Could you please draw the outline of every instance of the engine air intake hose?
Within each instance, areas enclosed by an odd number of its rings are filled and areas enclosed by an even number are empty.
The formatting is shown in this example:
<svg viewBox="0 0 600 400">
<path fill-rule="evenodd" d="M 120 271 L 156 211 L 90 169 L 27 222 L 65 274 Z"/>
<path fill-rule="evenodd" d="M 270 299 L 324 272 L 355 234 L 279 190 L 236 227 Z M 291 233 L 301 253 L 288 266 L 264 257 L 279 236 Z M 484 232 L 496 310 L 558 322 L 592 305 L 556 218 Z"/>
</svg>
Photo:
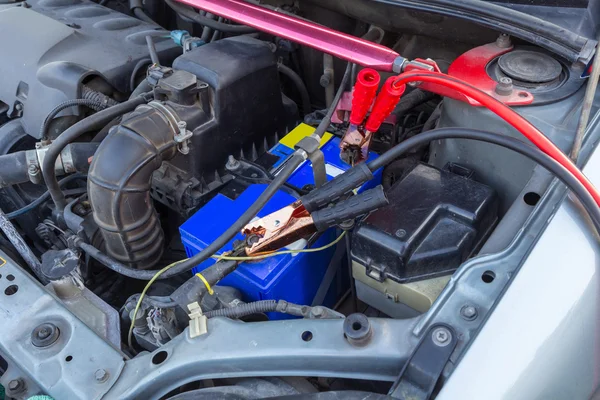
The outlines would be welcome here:
<svg viewBox="0 0 600 400">
<path fill-rule="evenodd" d="M 88 176 L 88 192 L 95 220 L 105 241 L 107 253 L 118 261 L 137 269 L 149 269 L 158 262 L 163 252 L 164 234 L 150 196 L 152 173 L 161 166 L 162 161 L 172 158 L 176 153 L 176 145 L 173 138 L 176 133 L 176 122 L 167 116 L 160 110 L 148 105 L 141 105 L 122 123 L 112 130 L 100 146 L 93 160 Z"/>
</svg>

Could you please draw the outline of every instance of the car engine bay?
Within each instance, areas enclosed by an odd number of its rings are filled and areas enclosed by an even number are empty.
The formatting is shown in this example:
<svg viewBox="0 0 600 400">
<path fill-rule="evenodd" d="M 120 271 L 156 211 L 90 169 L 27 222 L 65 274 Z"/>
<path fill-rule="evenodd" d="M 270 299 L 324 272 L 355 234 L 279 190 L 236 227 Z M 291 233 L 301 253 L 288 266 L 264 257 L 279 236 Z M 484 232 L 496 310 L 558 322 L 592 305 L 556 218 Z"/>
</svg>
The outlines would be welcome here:
<svg viewBox="0 0 600 400">
<path fill-rule="evenodd" d="M 591 133 L 584 139 L 581 114 L 594 114 L 597 104 L 587 98 L 593 78 L 599 1 L 584 1 L 576 7 L 550 7 L 543 1 L 513 6 L 471 0 L 448 2 L 323 1 L 113 0 L 0 0 L 0 216 L 0 382 L 10 400 L 46 394 L 58 399 L 167 399 L 220 398 L 233 399 L 434 398 L 444 385 L 569 189 L 578 198 L 596 229 L 600 223 L 597 192 L 578 169 L 597 143 Z M 557 25 L 567 13 L 570 27 Z"/>
</svg>

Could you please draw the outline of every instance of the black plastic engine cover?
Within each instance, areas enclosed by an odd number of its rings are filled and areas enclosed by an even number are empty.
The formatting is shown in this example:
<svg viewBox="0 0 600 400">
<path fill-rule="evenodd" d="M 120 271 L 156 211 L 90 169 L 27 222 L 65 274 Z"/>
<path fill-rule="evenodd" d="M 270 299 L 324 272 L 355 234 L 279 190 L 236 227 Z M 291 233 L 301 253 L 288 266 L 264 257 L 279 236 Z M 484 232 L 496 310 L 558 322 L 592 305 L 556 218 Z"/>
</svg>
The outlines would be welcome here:
<svg viewBox="0 0 600 400">
<path fill-rule="evenodd" d="M 40 127 L 48 113 L 61 102 L 80 97 L 81 82 L 91 76 L 101 76 L 115 89 L 124 93 L 130 91 L 130 77 L 136 65 L 144 59 L 150 64 L 146 39 L 147 35 L 153 36 L 159 57 L 164 64 L 169 64 L 182 50 L 168 38 L 168 32 L 154 25 L 123 14 L 88 0 L 30 0 L 13 4 L 0 5 L 0 52 L 2 56 L 0 64 L 0 114 L 3 103 L 7 105 L 9 114 L 15 116 L 22 114 L 20 121 L 28 134 L 38 138 Z M 77 107 L 62 111 L 59 116 L 77 114 Z M 22 111 L 14 110 L 18 106 Z"/>
<path fill-rule="evenodd" d="M 253 159 L 276 143 L 276 133 L 284 133 L 286 122 L 275 57 L 270 48 L 265 42 L 248 37 L 242 36 L 219 41 L 199 47 L 177 58 L 173 64 L 174 68 L 191 72 L 211 87 L 211 104 L 213 119 L 194 130 L 192 142 L 194 157 L 182 158 L 188 165 L 184 169 L 203 176 L 207 171 L 214 172 L 217 166 L 223 166 L 229 154 Z"/>
<path fill-rule="evenodd" d="M 449 274 L 478 249 L 497 221 L 498 200 L 495 192 L 492 188 L 465 177 L 424 164 L 418 164 L 404 179 L 394 184 L 387 193 L 390 204 L 370 214 L 357 228 L 353 234 L 352 247 L 353 259 L 367 268 L 367 275 L 381 282 L 387 278 L 403 283 Z"/>
</svg>

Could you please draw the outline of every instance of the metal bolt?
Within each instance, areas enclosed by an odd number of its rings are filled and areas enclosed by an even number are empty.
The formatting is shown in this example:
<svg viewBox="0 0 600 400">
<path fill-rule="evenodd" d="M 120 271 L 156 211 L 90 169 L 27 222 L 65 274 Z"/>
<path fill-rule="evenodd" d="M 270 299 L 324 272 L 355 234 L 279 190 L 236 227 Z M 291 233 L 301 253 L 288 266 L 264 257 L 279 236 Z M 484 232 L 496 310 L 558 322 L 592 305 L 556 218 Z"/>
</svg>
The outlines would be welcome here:
<svg viewBox="0 0 600 400">
<path fill-rule="evenodd" d="M 48 338 L 51 334 L 51 330 L 46 327 L 44 327 L 37 332 L 37 337 L 42 340 Z"/>
<path fill-rule="evenodd" d="M 109 375 L 107 371 L 103 369 L 98 369 L 97 371 L 96 369 L 94 376 L 96 381 L 99 382 L 104 382 L 108 379 Z"/>
<path fill-rule="evenodd" d="M 228 158 L 228 160 L 225 167 L 226 167 L 226 169 L 233 171 L 239 169 L 241 164 L 240 163 L 233 155 L 229 155 Z"/>
<path fill-rule="evenodd" d="M 513 90 L 513 83 L 511 78 L 505 77 L 501 77 L 498 82 L 495 89 L 495 92 L 500 95 L 505 96 L 512 94 Z"/>
<path fill-rule="evenodd" d="M 338 225 L 340 229 L 345 230 L 343 231 L 348 231 L 352 229 L 354 227 L 355 223 L 354 219 L 352 219 L 344 221 Z"/>
<path fill-rule="evenodd" d="M 312 314 L 313 316 L 318 318 L 324 315 L 324 310 L 322 307 L 318 306 L 312 308 Z"/>
<path fill-rule="evenodd" d="M 462 317 L 467 320 L 474 320 L 477 316 L 477 311 L 475 307 L 470 305 L 466 305 L 461 308 L 460 312 Z"/>
<path fill-rule="evenodd" d="M 254 234 L 249 235 L 246 240 L 248 244 L 249 246 L 250 244 L 250 246 L 256 243 L 260 240 L 260 237 Z"/>
<path fill-rule="evenodd" d="M 60 332 L 57 326 L 51 323 L 45 323 L 36 327 L 32 332 L 31 337 L 31 341 L 34 346 L 39 347 L 47 347 L 55 343 L 58 339 L 60 335 Z"/>
<path fill-rule="evenodd" d="M 407 59 L 403 57 L 400 56 L 395 58 L 392 66 L 393 72 L 398 73 L 402 72 L 406 63 L 407 63 Z"/>
<path fill-rule="evenodd" d="M 508 48 L 512 46 L 511 40 L 509 35 L 505 34 L 500 34 L 496 41 L 496 45 L 500 48 Z"/>
<path fill-rule="evenodd" d="M 73 212 L 78 215 L 83 216 L 85 215 L 87 211 L 85 206 L 79 202 L 72 207 Z"/>
<path fill-rule="evenodd" d="M 398 229 L 395 233 L 395 234 L 398 238 L 402 238 L 406 236 L 407 232 L 403 229 Z"/>
<path fill-rule="evenodd" d="M 187 132 L 187 123 L 184 121 L 177 121 L 177 125 L 179 132 L 175 137 L 175 141 L 180 144 L 179 150 L 181 154 L 188 155 L 190 150 L 188 144 L 188 140 L 191 136 L 191 132 Z"/>
<path fill-rule="evenodd" d="M 435 345 L 442 347 L 446 346 L 450 343 L 452 336 L 452 335 L 448 329 L 443 327 L 442 327 L 435 329 L 432 334 L 432 339 Z"/>
<path fill-rule="evenodd" d="M 25 385 L 22 379 L 20 378 L 19 378 L 11 380 L 8 384 L 8 390 L 13 393 L 20 392 L 24 390 L 25 389 Z"/>
<path fill-rule="evenodd" d="M 15 106 L 15 109 L 18 111 L 22 111 L 23 109 L 23 105 L 21 103 L 17 103 Z"/>
<path fill-rule="evenodd" d="M 31 163 L 28 167 L 28 173 L 30 181 L 36 184 L 37 184 L 41 183 L 42 179 L 40 168 L 36 165 Z"/>
</svg>

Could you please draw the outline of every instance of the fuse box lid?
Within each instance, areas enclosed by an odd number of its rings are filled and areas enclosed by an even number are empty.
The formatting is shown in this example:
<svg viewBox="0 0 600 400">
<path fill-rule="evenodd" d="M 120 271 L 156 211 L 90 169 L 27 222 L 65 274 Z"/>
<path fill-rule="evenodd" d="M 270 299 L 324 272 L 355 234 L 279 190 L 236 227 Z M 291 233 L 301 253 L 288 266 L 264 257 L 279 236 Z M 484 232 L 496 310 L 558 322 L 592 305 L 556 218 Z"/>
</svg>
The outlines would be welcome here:
<svg viewBox="0 0 600 400">
<path fill-rule="evenodd" d="M 370 214 L 357 228 L 353 235 L 352 252 L 353 259 L 367 268 L 367 275 L 381 282 L 388 279 L 403 283 L 450 274 L 479 247 L 483 239 L 487 237 L 497 220 L 498 199 L 492 188 L 468 178 L 424 164 L 418 164 L 409 174 L 390 188 L 387 193 L 390 204 Z"/>
</svg>

